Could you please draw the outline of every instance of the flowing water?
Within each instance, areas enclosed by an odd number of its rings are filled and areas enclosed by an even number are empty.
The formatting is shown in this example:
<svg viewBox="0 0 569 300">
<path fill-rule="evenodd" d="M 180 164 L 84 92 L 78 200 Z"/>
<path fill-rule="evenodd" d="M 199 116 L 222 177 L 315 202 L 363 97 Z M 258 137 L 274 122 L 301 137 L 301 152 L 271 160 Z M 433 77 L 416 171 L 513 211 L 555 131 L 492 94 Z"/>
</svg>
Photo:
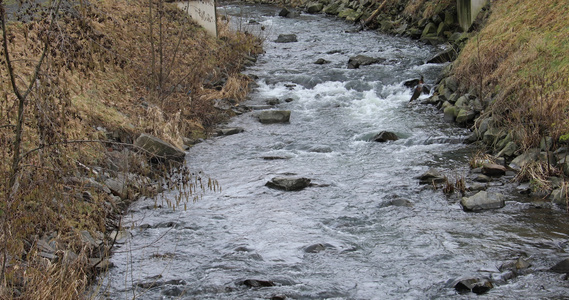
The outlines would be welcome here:
<svg viewBox="0 0 569 300">
<path fill-rule="evenodd" d="M 266 99 L 277 98 L 282 102 L 275 108 L 292 110 L 290 124 L 263 125 L 256 120 L 256 112 L 246 113 L 231 120 L 229 126 L 244 127 L 244 133 L 210 139 L 192 148 L 187 158 L 189 168 L 219 181 L 223 191 L 205 193 L 199 201 L 188 204 L 187 210 L 146 209 L 154 204 L 153 198 L 133 203 L 125 222 L 129 228 L 130 237 L 111 257 L 116 267 L 103 276 L 102 293 L 111 299 L 269 299 L 275 296 L 285 296 L 291 299 L 395 299 L 472 298 L 475 294 L 458 294 L 447 282 L 461 276 L 497 276 L 497 267 L 506 260 L 524 257 L 531 261 L 533 272 L 494 286 L 482 299 L 561 298 L 569 294 L 569 284 L 556 274 L 543 271 L 556 263 L 568 249 L 567 217 L 561 210 L 536 208 L 513 196 L 504 209 L 474 213 L 464 213 L 459 204 L 429 187 L 421 186 L 414 177 L 435 166 L 451 176 L 465 175 L 470 148 L 454 141 L 464 138 L 465 130 L 443 122 L 441 114 L 430 107 L 416 103 L 407 105 L 412 92 L 401 83 L 424 74 L 427 83 L 433 84 L 444 65 L 425 64 L 439 49 L 413 40 L 370 32 L 345 33 L 354 26 L 322 15 L 302 15 L 296 18 L 278 18 L 278 8 L 231 5 L 217 8 L 221 14 L 235 15 L 236 27 L 265 35 L 265 52 L 246 73 L 258 76 L 257 85 L 246 104 L 265 104 Z M 301 191 L 291 192 L 269 189 L 264 184 L 274 177 L 292 175 L 310 178 L 315 185 Z M 348 58 L 357 54 L 385 58 L 384 63 L 347 70 Z M 367 140 L 382 129 L 394 132 L 401 138 L 394 142 L 378 143 Z M 297 43 L 273 43 L 279 34 L 297 34 Z M 266 287 L 250 287 L 243 284 L 247 279 L 275 285 Z M 409 201 L 411 205 L 401 206 L 387 205 L 396 199 Z M 331 62 L 323 65 L 312 64 L 320 57 Z M 248 25 L 249 18 L 258 21 L 261 25 Z M 174 198 L 178 193 L 172 190 L 164 196 Z"/>
</svg>

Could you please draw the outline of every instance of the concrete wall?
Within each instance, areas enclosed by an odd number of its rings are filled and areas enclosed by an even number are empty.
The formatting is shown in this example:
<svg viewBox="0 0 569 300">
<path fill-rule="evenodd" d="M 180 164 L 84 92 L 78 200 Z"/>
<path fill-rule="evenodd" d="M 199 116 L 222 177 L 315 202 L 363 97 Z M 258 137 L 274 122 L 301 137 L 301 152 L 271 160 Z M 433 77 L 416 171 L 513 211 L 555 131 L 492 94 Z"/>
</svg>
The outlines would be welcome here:
<svg viewBox="0 0 569 300">
<path fill-rule="evenodd" d="M 178 7 L 183 10 L 188 12 L 192 19 L 196 20 L 198 24 L 205 28 L 206 31 L 213 36 L 217 37 L 217 25 L 216 20 L 217 20 L 215 0 L 193 0 L 185 2 L 178 2 Z"/>
<path fill-rule="evenodd" d="M 478 14 L 482 8 L 489 0 L 457 0 L 457 10 L 458 20 L 461 27 L 466 31 L 469 29 Z"/>
</svg>

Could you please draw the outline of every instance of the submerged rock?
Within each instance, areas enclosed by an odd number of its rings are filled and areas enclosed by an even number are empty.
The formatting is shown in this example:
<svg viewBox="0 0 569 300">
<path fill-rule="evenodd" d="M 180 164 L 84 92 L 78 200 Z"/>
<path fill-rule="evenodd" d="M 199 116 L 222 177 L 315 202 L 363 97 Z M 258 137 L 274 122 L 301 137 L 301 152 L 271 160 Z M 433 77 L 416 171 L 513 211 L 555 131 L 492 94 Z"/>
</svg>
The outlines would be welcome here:
<svg viewBox="0 0 569 300">
<path fill-rule="evenodd" d="M 217 130 L 217 134 L 220 136 L 225 136 L 237 134 L 245 131 L 244 130 L 244 129 L 240 127 L 231 127 L 229 128 L 222 128 Z"/>
<path fill-rule="evenodd" d="M 304 252 L 309 253 L 318 253 L 326 250 L 327 249 L 333 249 L 337 248 L 332 245 L 327 243 L 323 244 L 319 243 L 320 244 L 316 244 L 306 247 L 304 250 Z"/>
<path fill-rule="evenodd" d="M 258 117 L 259 121 L 264 124 L 283 123 L 288 123 L 290 120 L 291 111 L 285 110 L 266 110 L 259 113 Z"/>
<path fill-rule="evenodd" d="M 318 59 L 313 63 L 316 64 L 322 65 L 324 64 L 328 64 L 331 62 L 327 60 L 322 58 L 320 58 Z"/>
<path fill-rule="evenodd" d="M 288 191 L 298 191 L 303 189 L 309 186 L 311 181 L 310 179 L 302 177 L 275 177 L 270 181 L 266 183 L 266 187 L 277 189 Z"/>
<path fill-rule="evenodd" d="M 453 287 L 460 293 L 472 292 L 478 294 L 484 294 L 494 287 L 493 286 L 489 279 L 483 278 L 462 278 L 464 279 L 459 279 L 454 282 Z"/>
<path fill-rule="evenodd" d="M 437 170 L 432 168 L 427 171 L 421 175 L 415 178 L 420 180 L 420 184 L 439 184 L 445 182 L 446 180 L 445 176 L 444 176 Z"/>
<path fill-rule="evenodd" d="M 505 205 L 504 195 L 497 193 L 489 193 L 485 191 L 481 191 L 473 196 L 469 197 L 463 197 L 460 203 L 464 211 L 478 211 L 490 209 L 496 209 L 503 208 Z"/>
<path fill-rule="evenodd" d="M 247 279 L 243 281 L 243 285 L 245 285 L 248 287 L 256 288 L 259 287 L 268 287 L 275 286 L 275 283 L 271 281 L 267 280 L 248 279 Z"/>
<path fill-rule="evenodd" d="M 297 36 L 294 34 L 280 34 L 276 40 L 275 39 L 275 43 L 288 43 L 297 42 Z"/>
<path fill-rule="evenodd" d="M 398 136 L 395 133 L 387 131 L 382 131 L 372 138 L 373 141 L 380 142 L 394 141 L 398 140 Z"/>
<path fill-rule="evenodd" d="M 568 258 L 559 262 L 554 266 L 550 269 L 550 271 L 558 273 L 569 273 L 569 258 Z"/>
<path fill-rule="evenodd" d="M 356 69 L 362 66 L 374 64 L 381 63 L 385 61 L 385 59 L 381 58 L 376 58 L 363 55 L 356 55 L 358 56 L 351 57 L 348 62 L 348 69 Z"/>
</svg>

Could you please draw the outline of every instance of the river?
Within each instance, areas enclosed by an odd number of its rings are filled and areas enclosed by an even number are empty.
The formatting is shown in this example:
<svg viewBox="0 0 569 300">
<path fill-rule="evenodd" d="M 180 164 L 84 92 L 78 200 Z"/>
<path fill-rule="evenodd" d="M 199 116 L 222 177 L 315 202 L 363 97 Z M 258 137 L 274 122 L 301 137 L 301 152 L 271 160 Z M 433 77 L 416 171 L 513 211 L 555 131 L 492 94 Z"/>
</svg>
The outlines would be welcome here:
<svg viewBox="0 0 569 300">
<path fill-rule="evenodd" d="M 445 65 L 424 63 L 442 49 L 406 38 L 384 35 L 371 31 L 347 33 L 355 28 L 350 24 L 326 16 L 302 14 L 295 18 L 278 17 L 278 7 L 232 5 L 218 6 L 218 13 L 232 15 L 237 27 L 265 37 L 265 53 L 245 72 L 259 77 L 246 105 L 265 105 L 267 99 L 278 98 L 281 102 L 274 108 L 292 110 L 290 123 L 265 125 L 258 122 L 255 111 L 232 118 L 228 126 L 245 128 L 240 134 L 209 139 L 191 148 L 186 159 L 190 169 L 217 180 L 222 189 L 205 193 L 197 202 L 187 204 L 187 210 L 167 208 L 148 209 L 156 200 L 144 199 L 133 204 L 123 222 L 131 236 L 116 249 L 111 259 L 116 266 L 102 276 L 101 295 L 109 299 L 305 299 L 480 299 L 561 298 L 569 295 L 569 283 L 556 274 L 544 271 L 556 263 L 569 248 L 567 215 L 561 210 L 548 208 L 538 209 L 520 197 L 510 196 L 504 209 L 475 213 L 465 213 L 456 200 L 429 186 L 420 185 L 416 177 L 434 166 L 452 177 L 467 176 L 469 155 L 473 150 L 464 144 L 452 142 L 465 138 L 466 130 L 444 122 L 441 114 L 434 107 L 410 102 L 411 90 L 402 85 L 404 81 L 424 75 L 427 84 L 433 85 Z M 461 276 L 499 276 L 498 265 L 521 256 L 532 263 L 531 272 L 498 284 L 485 295 L 459 294 L 448 283 Z M 294 176 L 309 177 L 314 185 L 297 192 L 268 189 L 264 184 L 274 176 Z M 348 58 L 359 54 L 386 59 L 384 63 L 347 69 Z M 370 137 L 383 130 L 395 132 L 401 139 L 386 143 L 369 142 Z M 274 43 L 279 34 L 296 34 L 298 43 Z M 406 200 L 407 206 L 388 205 L 394 200 Z M 319 57 L 331 62 L 323 65 L 313 64 Z M 272 285 L 264 287 L 251 287 L 243 284 L 247 279 L 249 284 Z M 169 191 L 163 197 L 176 197 L 178 191 Z"/>
</svg>

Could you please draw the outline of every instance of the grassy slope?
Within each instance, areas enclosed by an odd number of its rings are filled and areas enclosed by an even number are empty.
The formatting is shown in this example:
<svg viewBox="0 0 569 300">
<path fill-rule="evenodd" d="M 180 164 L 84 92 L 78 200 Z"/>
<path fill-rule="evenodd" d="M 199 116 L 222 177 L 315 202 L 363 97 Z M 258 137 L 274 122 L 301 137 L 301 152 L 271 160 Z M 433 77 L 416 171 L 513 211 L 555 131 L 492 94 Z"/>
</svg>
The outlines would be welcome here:
<svg viewBox="0 0 569 300">
<path fill-rule="evenodd" d="M 157 87 L 158 63 L 153 67 L 148 24 L 153 24 L 155 53 L 158 59 L 159 31 L 158 6 L 154 0 L 152 21 L 148 17 L 148 1 L 110 1 L 104 0 L 86 8 L 77 4 L 75 14 L 62 13 L 51 37 L 49 54 L 42 67 L 40 79 L 26 103 L 23 140 L 23 153 L 46 144 L 56 144 L 28 154 L 22 159 L 18 177 L 19 188 L 15 190 L 8 186 L 12 151 L 10 146 L 14 139 L 14 127 L 3 125 L 16 124 L 17 101 L 9 80 L 4 57 L 4 51 L 0 51 L 0 145 L 0 189 L 1 253 L 7 253 L 9 262 L 0 282 L 0 298 L 9 299 L 21 292 L 22 299 L 80 299 L 88 282 L 87 251 L 79 238 L 81 230 L 106 232 L 105 219 L 112 210 L 107 205 L 113 201 L 89 188 L 94 198 L 84 202 L 81 196 L 86 187 L 69 182 L 66 178 L 91 175 L 87 169 L 107 160 L 105 150 L 108 146 L 101 143 L 64 143 L 70 140 L 90 140 L 107 139 L 113 131 L 125 142 L 143 132 L 149 132 L 180 146 L 183 137 L 205 128 L 224 118 L 213 106 L 212 100 L 227 98 L 242 100 L 247 93 L 248 79 L 239 74 L 244 54 L 251 55 L 260 51 L 259 40 L 248 34 L 229 31 L 222 23 L 218 39 L 210 37 L 173 5 L 166 4 L 162 21 L 164 65 L 161 89 Z M 45 29 L 49 28 L 48 17 L 38 21 L 9 23 L 8 31 L 9 50 L 16 72 L 20 89 L 25 89 L 41 52 Z M 49 233 L 59 245 L 56 250 L 69 249 L 80 256 L 70 264 L 53 263 L 37 256 L 36 240 Z"/>
<path fill-rule="evenodd" d="M 494 119 L 514 132 L 523 149 L 537 146 L 541 137 L 550 136 L 557 140 L 569 132 L 568 114 L 569 94 L 567 90 L 569 83 L 569 2 L 562 0 L 542 1 L 520 0 L 503 0 L 492 2 L 492 14 L 484 28 L 471 39 L 461 53 L 455 65 L 455 73 L 463 83 L 476 90 L 480 90 L 480 86 L 485 97 L 492 97 L 494 101 L 490 108 Z"/>
</svg>

